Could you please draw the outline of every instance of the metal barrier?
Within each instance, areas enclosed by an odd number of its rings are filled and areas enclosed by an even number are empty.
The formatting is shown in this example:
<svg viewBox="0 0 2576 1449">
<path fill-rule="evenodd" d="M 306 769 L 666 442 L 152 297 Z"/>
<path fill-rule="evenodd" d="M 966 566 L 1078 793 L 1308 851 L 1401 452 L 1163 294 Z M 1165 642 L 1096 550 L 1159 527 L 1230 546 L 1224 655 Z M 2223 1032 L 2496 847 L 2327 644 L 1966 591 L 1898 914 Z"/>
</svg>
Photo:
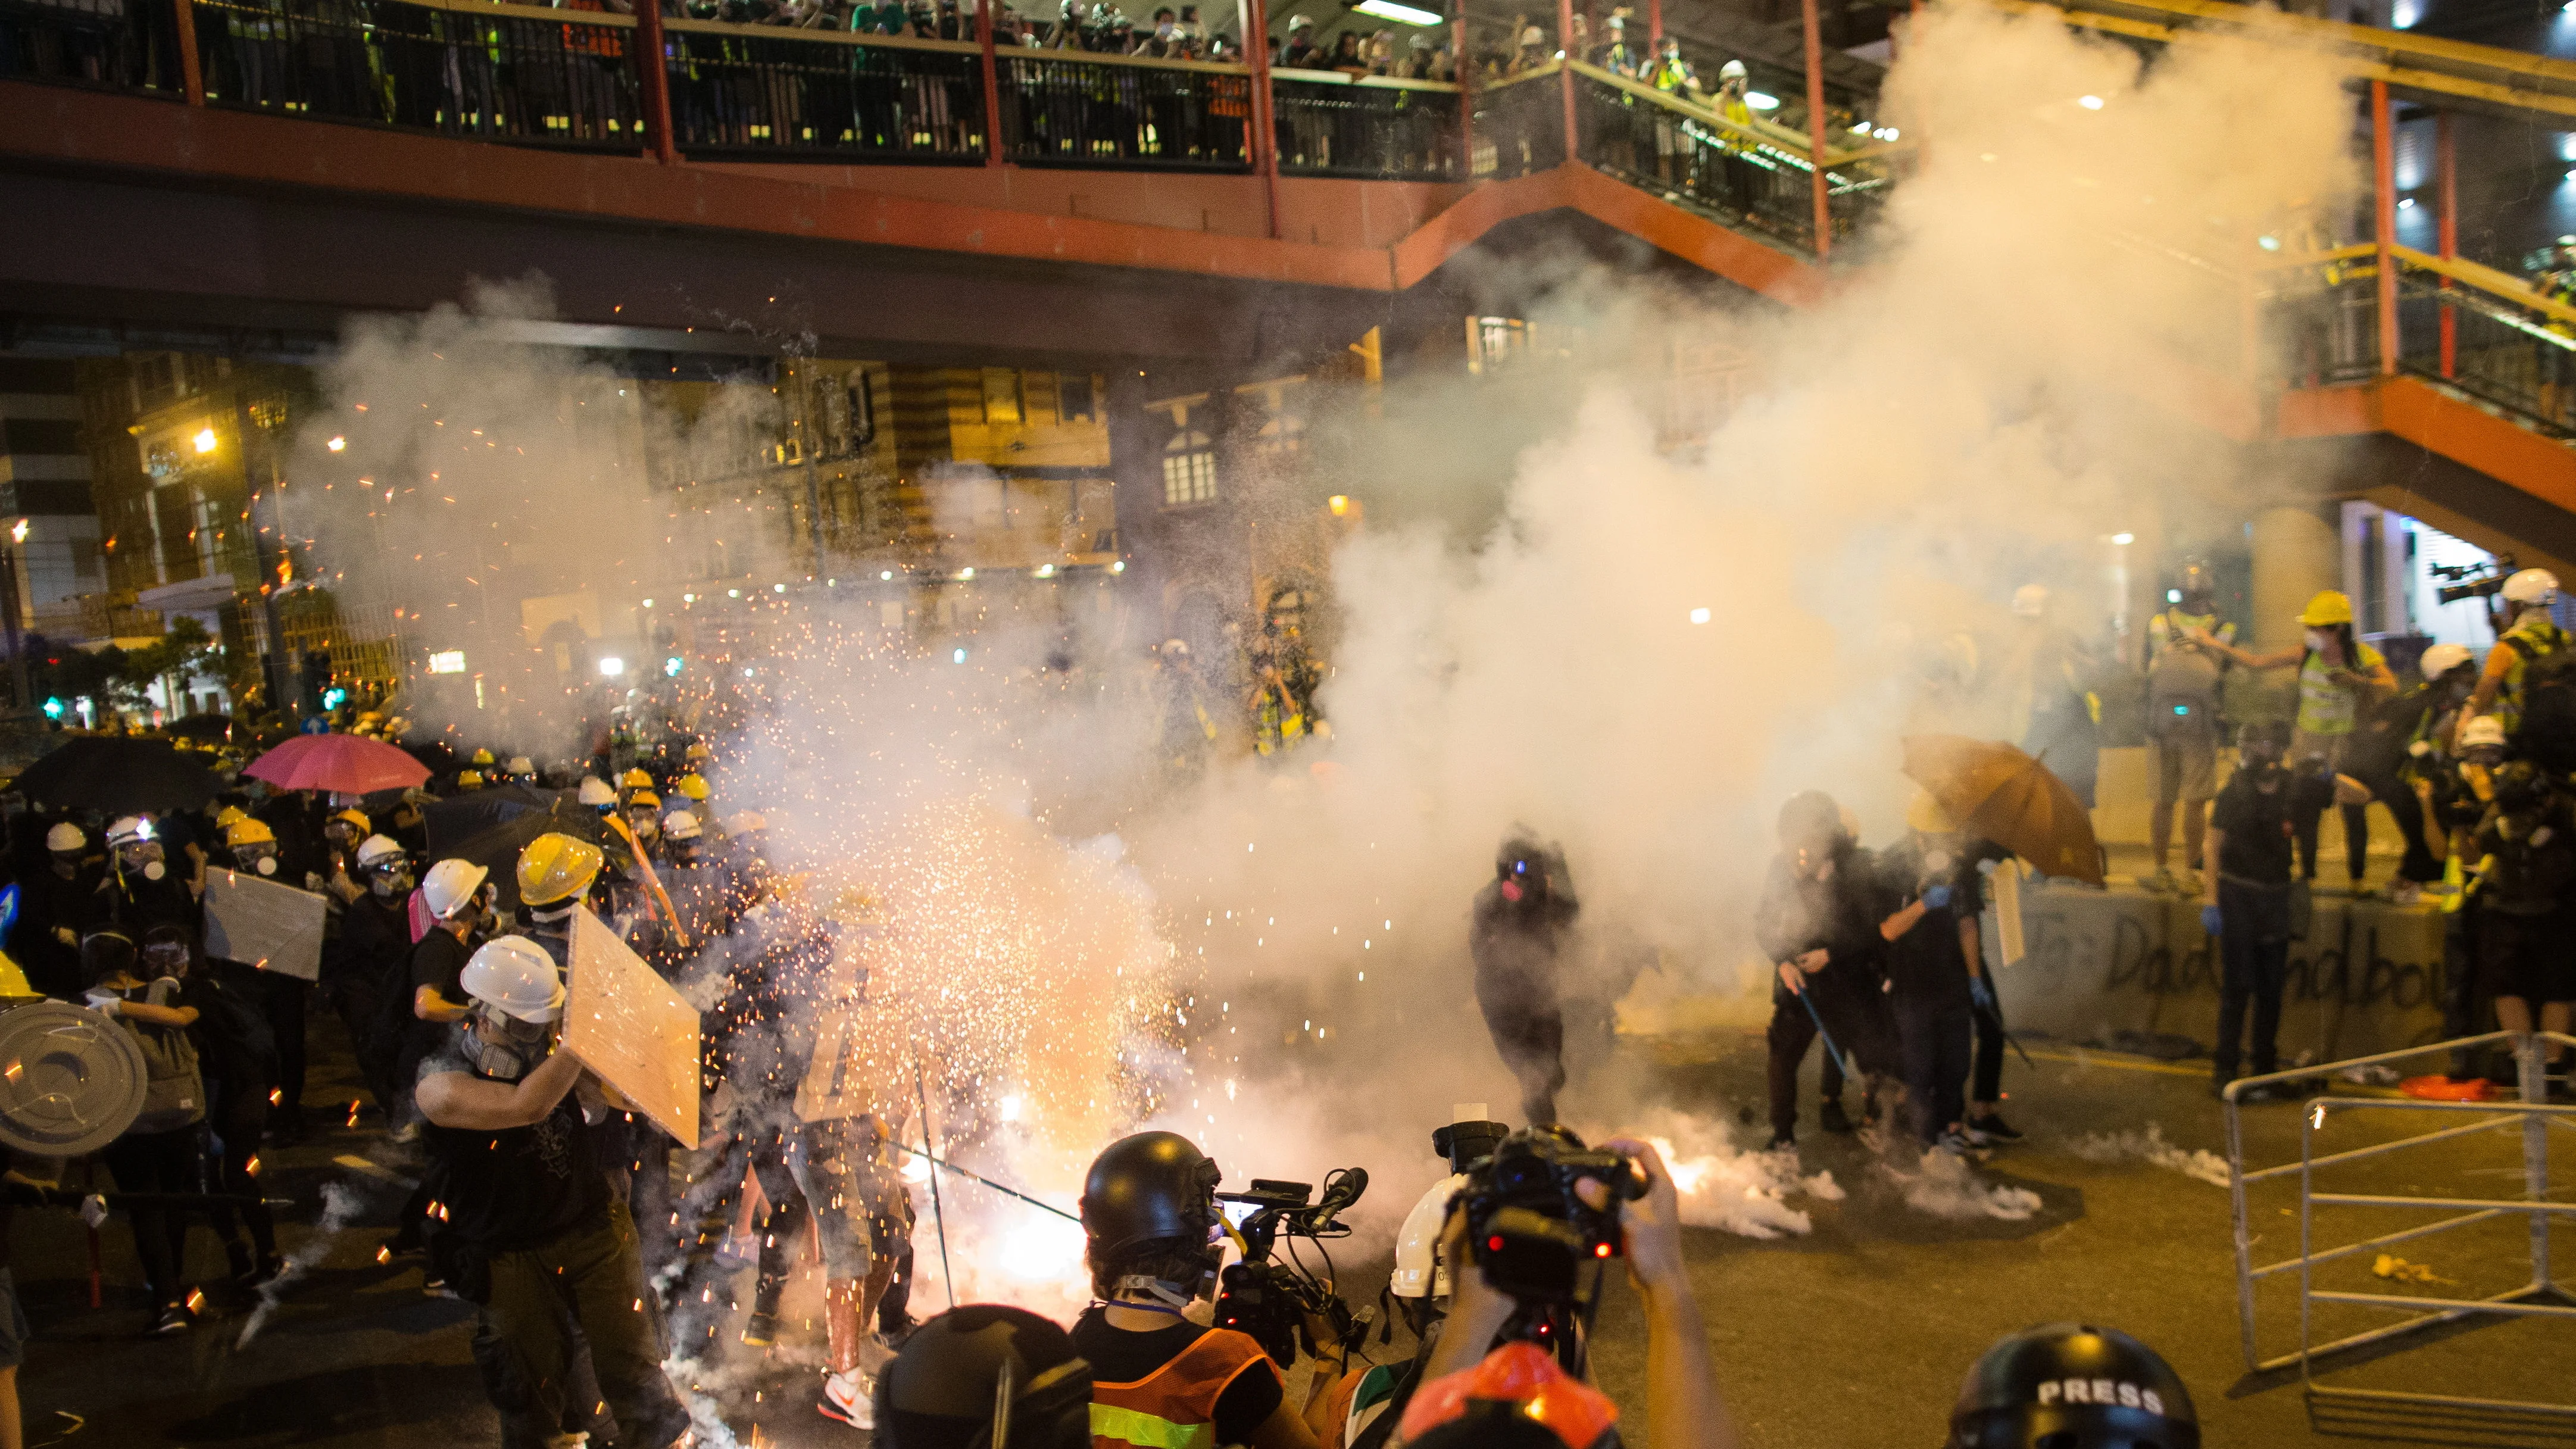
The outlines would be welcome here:
<svg viewBox="0 0 2576 1449">
<path fill-rule="evenodd" d="M 198 0 L 191 6 L 209 105 L 404 128 L 472 138 L 619 151 L 637 150 L 644 142 L 635 73 L 627 58 L 633 19 L 597 11 L 446 0 Z"/>
<path fill-rule="evenodd" d="M 1560 84 L 1556 79 L 1564 63 L 1550 62 L 1476 91 L 1473 123 L 1475 153 L 1471 168 L 1472 179 L 1509 179 L 1545 171 L 1563 163 L 1566 153 Z"/>
<path fill-rule="evenodd" d="M 2576 1038 L 2544 1032 L 2524 1036 L 2496 1033 L 2237 1080 L 2224 1095 L 2242 1344 L 2247 1369 L 2260 1374 L 2297 1365 L 2309 1396 L 2482 1411 L 2576 1416 L 2576 1404 L 2393 1391 L 2321 1384 L 2313 1377 L 2317 1359 L 2480 1314 L 2576 1319 L 2576 1295 L 2552 1278 L 2549 1232 L 2553 1215 L 2576 1214 L 2576 1202 L 2549 1201 L 2548 1132 L 2576 1129 L 2576 1107 L 2547 1104 L 2543 1054 L 2549 1044 L 2576 1045 Z M 2317 1096 L 2303 1103 L 2300 1159 L 2249 1171 L 2245 1164 L 2240 1102 L 2254 1088 L 2290 1085 L 2358 1068 L 2431 1056 L 2448 1065 L 2454 1054 L 2505 1043 L 2513 1045 L 2519 1066 L 2520 1101 L 2472 1102 Z M 2528 1218 L 2529 1277 L 2515 1288 L 2478 1298 L 2326 1290 L 2315 1285 L 2318 1266 L 2518 1214 Z M 2316 1173 L 2424 1144 L 2469 1138 L 2518 1125 L 2524 1195 L 2517 1199 L 2318 1191 Z M 2258 1266 L 2254 1262 L 2248 1188 L 2296 1177 L 2300 1242 L 2298 1255 Z M 2370 1113 L 2417 1113 L 2472 1119 L 2368 1146 L 2318 1154 L 2317 1138 L 2331 1118 Z M 2266 1279 L 2292 1272 L 2299 1276 L 2299 1349 L 2267 1358 L 2259 1350 L 2255 1289 Z M 2317 1246 L 2317 1209 L 2367 1208 L 2441 1211 L 2453 1216 L 2328 1247 Z M 2314 1318 L 2320 1303 L 2409 1310 L 2408 1320 L 2316 1343 Z"/>
<path fill-rule="evenodd" d="M 1764 123 L 1736 124 L 1706 109 L 1588 66 L 1577 68 L 1577 112 L 1582 159 L 1603 172 L 1727 224 L 1774 238 L 1804 251 L 1815 250 L 1811 171 L 1804 148 Z"/>
<path fill-rule="evenodd" d="M 664 26 L 675 146 L 690 156 L 758 160 L 824 159 L 850 161 L 981 164 L 986 150 L 980 47 L 970 43 L 667 19 Z"/>
<path fill-rule="evenodd" d="M 0 0 L 0 77 L 160 93 L 176 97 L 182 92 L 174 10 L 167 4 L 121 3 L 117 0 Z"/>
<path fill-rule="evenodd" d="M 1271 74 L 1280 171 L 1290 174 L 1440 181 L 1459 179 L 1458 89 L 1449 84 L 1284 69 Z"/>
<path fill-rule="evenodd" d="M 1004 154 L 1023 164 L 1138 169 L 1249 171 L 1250 73 L 1242 67 L 1070 51 L 1018 51 L 999 56 Z"/>
</svg>

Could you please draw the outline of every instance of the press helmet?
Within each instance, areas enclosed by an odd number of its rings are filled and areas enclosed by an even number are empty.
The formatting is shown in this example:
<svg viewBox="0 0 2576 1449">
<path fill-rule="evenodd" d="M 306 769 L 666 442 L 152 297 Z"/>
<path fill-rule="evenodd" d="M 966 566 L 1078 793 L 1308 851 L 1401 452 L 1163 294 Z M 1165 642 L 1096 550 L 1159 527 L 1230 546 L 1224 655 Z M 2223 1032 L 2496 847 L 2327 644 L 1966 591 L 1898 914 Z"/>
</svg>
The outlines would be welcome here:
<svg viewBox="0 0 2576 1449">
<path fill-rule="evenodd" d="M 478 949 L 460 973 L 459 986 L 468 995 L 524 1022 L 549 1022 L 560 1017 L 566 994 L 555 961 L 539 944 L 522 936 L 499 936 Z"/>
<path fill-rule="evenodd" d="M 936 1316 L 916 1329 L 877 1379 L 875 1419 L 879 1440 L 894 1449 L 963 1445 L 973 1449 L 1086 1449 L 1092 1442 L 1090 1427 L 1092 1375 L 1064 1328 L 1026 1309 L 994 1304 L 969 1304 Z"/>
<path fill-rule="evenodd" d="M 543 906 L 574 899 L 587 892 L 605 862 L 600 847 L 554 831 L 539 836 L 521 852 L 515 872 L 521 901 L 529 906 Z"/>
<path fill-rule="evenodd" d="M 1218 1165 L 1186 1138 L 1170 1132 L 1153 1131 L 1132 1135 L 1110 1145 L 1091 1163 L 1079 1205 L 1081 1219 L 1096 1259 L 1110 1260 L 1150 1243 L 1174 1239 L 1190 1245 L 1204 1244 L 1217 1219 L 1213 1193 L 1221 1175 Z"/>
<path fill-rule="evenodd" d="M 2506 580 L 2501 590 L 2502 596 L 2508 602 L 2525 605 L 2546 606 L 2555 601 L 2559 591 L 2559 584 L 2553 574 L 2544 569 L 2528 568 L 2516 572 Z"/>
<path fill-rule="evenodd" d="M 2027 1329 L 1997 1342 L 1968 1372 L 1953 1412 L 1947 1449 L 2197 1449 L 2201 1438 L 2190 1396 L 2181 1380 L 2159 1355 L 2138 1340 L 2116 1330 L 2060 1322 Z"/>
<path fill-rule="evenodd" d="M 2418 671 L 2426 682 L 2434 682 L 2470 659 L 2470 651 L 2464 646 L 2452 643 L 2436 643 L 2426 648 L 2418 659 Z"/>
</svg>

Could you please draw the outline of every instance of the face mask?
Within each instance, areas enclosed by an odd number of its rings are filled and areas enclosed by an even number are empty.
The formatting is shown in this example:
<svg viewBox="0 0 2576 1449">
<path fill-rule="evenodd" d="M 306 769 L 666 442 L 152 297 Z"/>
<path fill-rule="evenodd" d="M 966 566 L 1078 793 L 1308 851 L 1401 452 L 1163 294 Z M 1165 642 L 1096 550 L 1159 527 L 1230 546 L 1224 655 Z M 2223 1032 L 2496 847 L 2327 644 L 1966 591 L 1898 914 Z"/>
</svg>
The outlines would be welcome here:
<svg viewBox="0 0 2576 1449">
<path fill-rule="evenodd" d="M 57 875 L 67 879 L 77 874 L 79 859 L 78 855 L 57 853 L 52 856 L 52 863 Z"/>
<path fill-rule="evenodd" d="M 163 879 L 167 873 L 165 864 L 160 859 L 153 859 L 144 864 L 141 872 L 146 881 L 157 882 Z"/>
<path fill-rule="evenodd" d="M 478 1073 L 493 1079 L 514 1082 L 522 1078 L 548 1055 L 546 1048 L 547 1029 L 545 1023 L 523 1022 L 486 1004 L 478 1006 L 479 1025 L 472 1035 Z"/>
<path fill-rule="evenodd" d="M 2329 647 L 2330 636 L 2318 630 L 2307 630 L 2305 636 L 2306 647 L 2312 651 L 2323 652 Z"/>
<path fill-rule="evenodd" d="M 273 876 L 277 869 L 277 863 L 273 855 L 262 853 L 248 858 L 242 862 L 241 868 L 252 871 L 263 876 Z"/>
<path fill-rule="evenodd" d="M 636 835 L 641 839 L 653 839 L 659 836 L 659 825 L 648 817 L 632 821 L 632 827 Z"/>
<path fill-rule="evenodd" d="M 413 882 L 407 871 L 378 872 L 371 879 L 369 885 L 371 892 L 380 898 L 387 898 L 407 892 L 412 888 Z"/>
<path fill-rule="evenodd" d="M 175 945 L 156 945 L 144 949 L 141 956 L 150 977 L 178 977 L 185 974 L 189 955 L 187 947 Z"/>
</svg>

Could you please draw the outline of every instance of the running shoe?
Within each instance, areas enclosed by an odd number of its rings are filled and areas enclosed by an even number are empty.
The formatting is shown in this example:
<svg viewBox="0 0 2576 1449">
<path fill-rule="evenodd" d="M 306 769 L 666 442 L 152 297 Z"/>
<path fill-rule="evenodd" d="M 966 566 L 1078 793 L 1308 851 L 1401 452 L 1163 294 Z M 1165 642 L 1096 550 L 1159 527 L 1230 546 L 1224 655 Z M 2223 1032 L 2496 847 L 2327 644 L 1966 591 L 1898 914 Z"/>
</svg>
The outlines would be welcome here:
<svg viewBox="0 0 2576 1449">
<path fill-rule="evenodd" d="M 823 1416 L 860 1429 L 873 1429 L 873 1381 L 856 1370 L 828 1375 L 825 1379 L 823 1397 L 817 1408 Z"/>
<path fill-rule="evenodd" d="M 764 1348 L 772 1346 L 775 1340 L 775 1314 L 755 1311 L 748 1316 L 741 1335 L 741 1341 L 748 1346 Z"/>
<path fill-rule="evenodd" d="M 2022 1141 L 2024 1134 L 2010 1126 L 1997 1112 L 1971 1118 L 1966 1127 L 1967 1140 L 1976 1145 L 1987 1145 L 1991 1143 L 2012 1143 Z"/>
<path fill-rule="evenodd" d="M 184 1304 L 174 1302 L 164 1306 L 150 1331 L 153 1336 L 168 1336 L 186 1332 L 191 1325 L 191 1318 Z"/>
</svg>

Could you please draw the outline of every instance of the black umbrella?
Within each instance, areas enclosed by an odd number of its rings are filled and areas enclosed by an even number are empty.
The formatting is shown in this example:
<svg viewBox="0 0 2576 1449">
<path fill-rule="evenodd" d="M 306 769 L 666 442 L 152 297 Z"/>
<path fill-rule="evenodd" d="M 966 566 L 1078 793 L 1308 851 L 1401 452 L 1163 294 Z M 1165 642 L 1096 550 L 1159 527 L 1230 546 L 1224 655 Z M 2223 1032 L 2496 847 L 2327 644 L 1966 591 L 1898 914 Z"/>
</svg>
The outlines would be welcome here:
<svg viewBox="0 0 2576 1449">
<path fill-rule="evenodd" d="M 462 765 L 462 758 L 442 740 L 433 737 L 417 741 L 401 741 L 398 746 L 426 766 L 435 778 L 451 775 Z"/>
<path fill-rule="evenodd" d="M 234 728 L 234 721 L 228 716 L 202 712 L 179 719 L 165 727 L 165 733 L 173 737 L 229 742 Z"/>
<path fill-rule="evenodd" d="M 460 858 L 489 869 L 504 911 L 514 910 L 518 904 L 516 865 L 520 853 L 541 834 L 560 833 L 601 847 L 611 870 L 624 871 L 632 868 L 632 858 L 622 838 L 614 833 L 595 810 L 559 798 L 549 810 L 520 813 L 451 848 L 433 847 L 430 853 L 435 859 Z"/>
<path fill-rule="evenodd" d="M 135 737 L 99 736 L 72 739 L 30 766 L 18 777 L 17 788 L 29 798 L 50 806 L 91 808 L 111 816 L 195 808 L 212 798 L 221 784 L 200 757 L 178 752 L 168 741 Z"/>
<path fill-rule="evenodd" d="M 516 784 L 473 790 L 423 806 L 423 820 L 432 853 L 448 853 L 454 844 L 475 838 L 521 816 L 550 810 L 561 798 L 557 792 L 538 790 Z"/>
</svg>

